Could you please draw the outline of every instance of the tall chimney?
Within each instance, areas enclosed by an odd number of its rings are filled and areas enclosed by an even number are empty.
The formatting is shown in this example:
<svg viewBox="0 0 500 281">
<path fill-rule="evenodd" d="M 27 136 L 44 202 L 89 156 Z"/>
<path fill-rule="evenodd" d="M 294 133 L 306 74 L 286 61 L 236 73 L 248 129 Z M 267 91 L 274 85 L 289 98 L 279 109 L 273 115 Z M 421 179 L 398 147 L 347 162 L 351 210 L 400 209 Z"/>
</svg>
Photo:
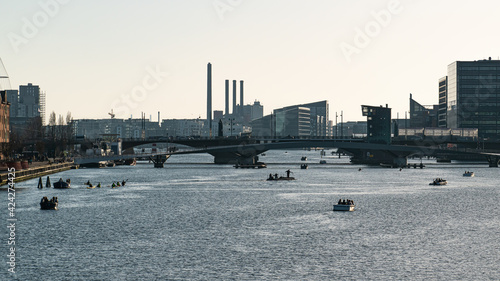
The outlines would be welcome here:
<svg viewBox="0 0 500 281">
<path fill-rule="evenodd" d="M 229 116 L 230 112 L 229 111 L 229 80 L 225 80 L 225 115 L 228 116 Z"/>
<path fill-rule="evenodd" d="M 209 129 L 209 136 L 211 136 L 212 124 L 212 86 L 211 67 L 211 63 L 208 63 L 207 68 L 207 121 Z"/>
<path fill-rule="evenodd" d="M 237 97 L 236 96 L 236 82 L 238 81 L 234 80 L 233 81 L 233 102 L 232 113 L 235 114 L 237 113 L 236 102 Z"/>
<path fill-rule="evenodd" d="M 243 113 L 244 99 L 244 81 L 242 80 L 240 80 L 240 98 L 239 115 L 242 116 L 243 116 L 244 112 Z"/>
</svg>

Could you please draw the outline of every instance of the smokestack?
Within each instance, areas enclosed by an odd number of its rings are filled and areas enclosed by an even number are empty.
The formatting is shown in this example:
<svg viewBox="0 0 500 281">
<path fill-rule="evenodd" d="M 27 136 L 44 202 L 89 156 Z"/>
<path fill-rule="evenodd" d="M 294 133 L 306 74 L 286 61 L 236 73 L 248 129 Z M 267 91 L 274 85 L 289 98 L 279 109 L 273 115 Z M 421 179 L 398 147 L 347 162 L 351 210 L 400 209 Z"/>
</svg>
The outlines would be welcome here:
<svg viewBox="0 0 500 281">
<path fill-rule="evenodd" d="M 225 112 L 226 116 L 229 116 L 230 112 L 229 111 L 229 80 L 225 80 Z"/>
<path fill-rule="evenodd" d="M 236 102 L 237 97 L 236 96 L 236 82 L 238 81 L 234 80 L 233 81 L 233 102 L 232 113 L 235 114 L 237 113 Z"/>
<path fill-rule="evenodd" d="M 209 130 L 210 137 L 211 136 L 212 122 L 212 86 L 211 79 L 212 81 L 211 72 L 211 63 L 208 63 L 207 68 L 207 121 L 210 132 Z"/>
<path fill-rule="evenodd" d="M 240 105 L 239 110 L 240 116 L 243 116 L 243 112 L 244 98 L 244 81 L 242 80 L 240 80 Z"/>
</svg>

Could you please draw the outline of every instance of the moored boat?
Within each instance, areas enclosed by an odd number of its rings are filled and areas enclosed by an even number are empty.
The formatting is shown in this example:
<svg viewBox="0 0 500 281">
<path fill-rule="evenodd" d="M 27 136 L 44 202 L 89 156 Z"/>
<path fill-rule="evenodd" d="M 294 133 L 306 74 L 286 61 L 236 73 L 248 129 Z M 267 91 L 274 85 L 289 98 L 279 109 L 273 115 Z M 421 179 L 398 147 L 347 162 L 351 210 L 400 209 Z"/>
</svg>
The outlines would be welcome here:
<svg viewBox="0 0 500 281">
<path fill-rule="evenodd" d="M 60 178 L 59 181 L 53 183 L 53 187 L 56 188 L 61 188 L 59 189 L 66 188 L 70 188 L 70 181 L 71 183 L 70 179 L 68 179 L 65 181 L 62 180 L 62 178 Z"/>
<path fill-rule="evenodd" d="M 262 169 L 260 168 L 265 168 L 268 166 L 264 163 L 262 162 L 258 162 L 254 164 L 235 164 L 234 167 L 237 168 L 257 168 Z"/>
</svg>

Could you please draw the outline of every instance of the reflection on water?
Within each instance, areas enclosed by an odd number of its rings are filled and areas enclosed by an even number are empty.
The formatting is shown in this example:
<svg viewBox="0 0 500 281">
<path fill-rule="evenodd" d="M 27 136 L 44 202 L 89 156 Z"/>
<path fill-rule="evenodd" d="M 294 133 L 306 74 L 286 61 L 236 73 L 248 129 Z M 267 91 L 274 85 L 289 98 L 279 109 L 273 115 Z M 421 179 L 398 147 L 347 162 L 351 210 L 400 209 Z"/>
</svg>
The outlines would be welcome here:
<svg viewBox="0 0 500 281">
<path fill-rule="evenodd" d="M 132 167 L 119 166 L 114 168 L 69 170 L 50 177 L 72 178 L 72 188 L 68 190 L 36 189 L 37 179 L 17 184 L 26 189 L 18 193 L 16 198 L 17 230 L 17 271 L 19 280 L 47 280 L 48 276 L 55 279 L 74 280 L 144 280 L 189 279 L 193 280 L 248 279 L 322 280 L 343 279 L 499 279 L 500 215 L 497 169 L 481 165 L 438 165 L 428 161 L 426 169 L 390 169 L 349 165 L 346 158 L 326 157 L 327 164 L 319 164 L 319 151 L 270 151 L 260 160 L 269 164 L 267 169 L 235 169 L 230 165 L 211 165 L 212 158 L 208 155 L 172 157 L 162 170 L 145 163 Z M 339 198 L 352 199 L 356 204 L 355 212 L 332 212 L 332 206 Z M 60 211 L 43 211 L 38 208 L 42 196 L 59 198 Z M 292 170 L 295 182 L 267 182 L 268 173 L 283 173 L 288 169 Z M 429 182 L 436 177 L 447 178 L 448 186 L 428 186 Z M 102 182 L 103 188 L 87 189 L 84 182 Z M 301 156 L 307 156 L 310 169 L 300 170 Z M 112 189 L 110 183 L 128 179 L 126 186 Z M 476 178 L 463 178 L 463 170 L 474 170 Z M 10 277 L 5 270 L 0 275 L 5 280 Z M 8 237 L 4 227 L 3 237 Z"/>
</svg>

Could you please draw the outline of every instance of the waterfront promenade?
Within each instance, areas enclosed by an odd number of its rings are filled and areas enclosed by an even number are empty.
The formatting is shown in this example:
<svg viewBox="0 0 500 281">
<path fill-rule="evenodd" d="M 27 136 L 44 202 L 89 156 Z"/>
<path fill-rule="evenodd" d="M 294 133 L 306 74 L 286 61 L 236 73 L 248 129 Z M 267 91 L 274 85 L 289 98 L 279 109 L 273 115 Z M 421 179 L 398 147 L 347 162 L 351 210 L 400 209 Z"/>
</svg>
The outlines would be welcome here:
<svg viewBox="0 0 500 281">
<path fill-rule="evenodd" d="M 52 174 L 71 169 L 74 164 L 73 162 L 51 163 L 47 161 L 42 162 L 35 162 L 31 163 L 29 168 L 19 170 L 15 169 L 15 177 L 14 182 L 19 182 L 47 175 Z M 9 172 L 8 170 L 4 170 L 0 172 L 0 186 L 8 184 L 9 180 L 8 181 Z"/>
</svg>

